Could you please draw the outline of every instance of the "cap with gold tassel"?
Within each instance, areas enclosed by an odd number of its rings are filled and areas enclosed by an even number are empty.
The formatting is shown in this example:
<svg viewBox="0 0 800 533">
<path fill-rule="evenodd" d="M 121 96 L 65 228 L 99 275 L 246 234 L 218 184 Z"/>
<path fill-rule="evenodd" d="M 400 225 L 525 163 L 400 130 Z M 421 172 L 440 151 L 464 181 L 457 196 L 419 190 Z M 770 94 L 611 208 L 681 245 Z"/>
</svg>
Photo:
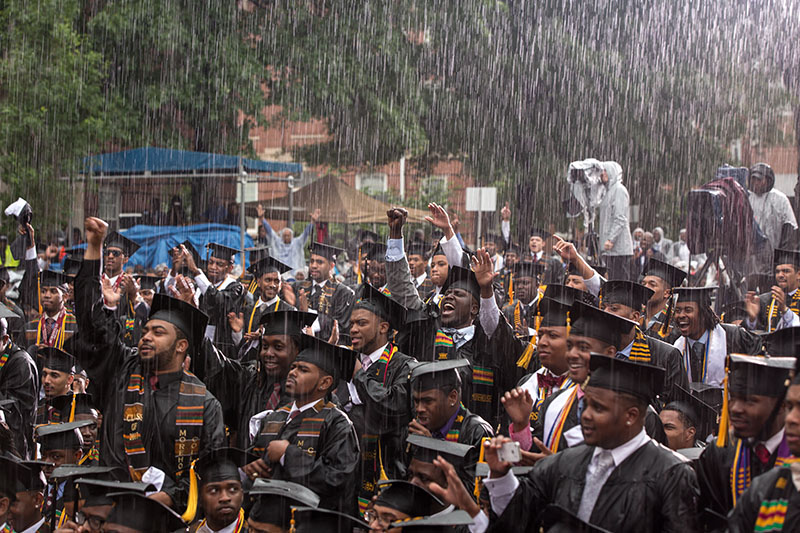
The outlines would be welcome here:
<svg viewBox="0 0 800 533">
<path fill-rule="evenodd" d="M 194 521 L 197 511 L 199 492 L 197 476 L 195 469 L 195 465 L 198 459 L 192 461 L 189 472 L 190 485 L 189 490 L 188 501 L 186 511 L 182 514 L 182 518 L 187 524 Z"/>
<path fill-rule="evenodd" d="M 508 291 L 507 295 L 509 304 L 513 304 L 514 302 L 513 276 L 513 272 L 509 272 L 508 274 L 509 278 Z"/>
<path fill-rule="evenodd" d="M 729 415 L 729 371 L 730 356 L 726 356 L 725 372 L 725 376 L 723 379 L 723 401 L 721 409 L 718 433 L 716 443 L 716 447 L 723 447 L 727 446 L 729 438 L 729 428 L 730 424 Z"/>
</svg>

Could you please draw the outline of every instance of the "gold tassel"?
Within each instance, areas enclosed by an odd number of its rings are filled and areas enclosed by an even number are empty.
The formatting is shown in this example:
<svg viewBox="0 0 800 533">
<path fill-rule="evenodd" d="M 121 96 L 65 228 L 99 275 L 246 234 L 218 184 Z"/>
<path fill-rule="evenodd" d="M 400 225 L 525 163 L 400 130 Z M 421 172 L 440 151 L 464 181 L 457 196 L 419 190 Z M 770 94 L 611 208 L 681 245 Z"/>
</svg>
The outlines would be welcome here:
<svg viewBox="0 0 800 533">
<path fill-rule="evenodd" d="M 356 266 L 357 270 L 357 283 L 360 285 L 362 282 L 361 260 L 361 247 L 359 246 L 357 250 L 357 262 Z"/>
<path fill-rule="evenodd" d="M 513 272 L 509 272 L 509 279 L 508 294 L 509 304 L 513 304 L 514 302 L 513 276 Z"/>
<path fill-rule="evenodd" d="M 487 437 L 481 438 L 479 458 L 478 462 L 485 463 L 485 443 L 491 439 Z M 480 478 L 476 476 L 475 478 L 474 495 L 476 501 L 478 501 L 480 494 Z"/>
<path fill-rule="evenodd" d="M 726 358 L 726 363 L 725 376 L 723 380 L 723 402 L 721 412 L 717 438 L 716 443 L 716 447 L 723 447 L 727 446 L 729 437 L 729 393 L 728 389 L 729 381 L 729 358 Z"/>
<path fill-rule="evenodd" d="M 570 315 L 569 311 L 567 311 L 566 316 L 566 333 L 567 337 L 568 337 L 570 333 L 571 325 Z"/>
<path fill-rule="evenodd" d="M 73 422 L 74 420 L 75 413 L 76 407 L 76 395 L 74 394 L 72 395 L 71 408 L 69 418 L 67 422 Z"/>
<path fill-rule="evenodd" d="M 521 368 L 527 369 L 529 365 L 535 350 L 536 344 L 536 336 L 532 336 L 522 354 L 518 360 L 516 365 Z"/>
<path fill-rule="evenodd" d="M 671 289 L 670 292 L 669 299 L 665 315 L 665 320 L 658 332 L 659 336 L 663 338 L 667 337 L 669 333 L 671 318 L 672 320 L 674 298 Z"/>
<path fill-rule="evenodd" d="M 377 446 L 378 451 L 379 469 L 380 469 L 379 476 L 379 481 L 385 481 L 389 480 L 389 478 L 385 471 L 382 460 L 382 456 L 380 443 L 380 439 L 378 439 Z"/>
<path fill-rule="evenodd" d="M 295 512 L 296 508 L 292 507 L 291 512 L 290 524 L 289 533 L 296 533 L 296 527 Z"/>
<path fill-rule="evenodd" d="M 187 507 L 181 518 L 188 524 L 194 521 L 196 515 L 198 502 L 198 491 L 199 493 L 197 476 L 195 470 L 195 464 L 197 460 L 196 458 L 191 464 L 189 474 L 190 480 L 190 484 Z"/>
<path fill-rule="evenodd" d="M 41 302 L 41 272 L 37 277 L 37 291 L 38 305 L 38 309 L 39 315 L 41 315 L 43 311 L 42 305 Z"/>
</svg>

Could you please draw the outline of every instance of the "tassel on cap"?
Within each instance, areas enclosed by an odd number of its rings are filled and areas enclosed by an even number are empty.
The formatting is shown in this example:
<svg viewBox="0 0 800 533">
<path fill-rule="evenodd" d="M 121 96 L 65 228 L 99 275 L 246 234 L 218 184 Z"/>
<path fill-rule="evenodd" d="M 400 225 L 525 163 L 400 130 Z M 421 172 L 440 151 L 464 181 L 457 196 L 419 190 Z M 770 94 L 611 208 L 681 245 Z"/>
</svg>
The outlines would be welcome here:
<svg viewBox="0 0 800 533">
<path fill-rule="evenodd" d="M 77 395 L 73 393 L 72 397 L 70 413 L 69 418 L 66 422 L 74 422 L 74 419 L 76 407 L 76 399 Z"/>
<path fill-rule="evenodd" d="M 182 518 L 187 524 L 194 521 L 197 511 L 199 494 L 197 475 L 195 471 L 195 464 L 197 460 L 196 458 L 191 464 L 189 472 L 190 483 L 187 507 L 185 512 L 182 514 Z"/>
<path fill-rule="evenodd" d="M 485 463 L 485 444 L 491 439 L 487 437 L 482 437 L 480 445 L 480 449 L 478 462 Z M 475 484 L 473 494 L 477 502 L 479 500 L 480 492 L 480 478 L 476 476 L 475 479 Z"/>
<path fill-rule="evenodd" d="M 509 304 L 513 304 L 514 302 L 513 276 L 513 272 L 509 272 L 509 276 L 508 295 Z"/>
<path fill-rule="evenodd" d="M 717 447 L 723 447 L 727 446 L 729 438 L 729 428 L 730 424 L 729 415 L 729 356 L 726 360 L 725 376 L 723 380 L 723 402 L 720 415 L 720 419 L 716 444 Z"/>
<path fill-rule="evenodd" d="M 357 271 L 357 281 L 359 285 L 362 283 L 361 259 L 361 246 L 359 246 L 357 250 L 357 261 L 356 265 Z"/>
<path fill-rule="evenodd" d="M 667 337 L 669 333 L 670 323 L 672 319 L 673 310 L 674 302 L 674 298 L 671 290 L 670 292 L 669 299 L 665 315 L 665 319 L 661 327 L 658 332 L 659 336 L 663 338 Z"/>
</svg>

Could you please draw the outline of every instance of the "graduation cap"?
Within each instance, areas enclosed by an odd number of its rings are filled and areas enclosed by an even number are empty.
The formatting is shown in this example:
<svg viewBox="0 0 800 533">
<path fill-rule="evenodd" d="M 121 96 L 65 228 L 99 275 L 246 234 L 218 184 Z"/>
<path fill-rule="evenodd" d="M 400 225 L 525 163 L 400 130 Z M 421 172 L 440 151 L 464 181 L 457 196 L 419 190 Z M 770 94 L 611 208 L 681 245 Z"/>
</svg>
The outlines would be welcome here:
<svg viewBox="0 0 800 533">
<path fill-rule="evenodd" d="M 608 274 L 608 270 L 606 266 L 598 264 L 590 264 L 589 266 L 597 272 L 601 277 L 606 278 L 607 278 Z"/>
<path fill-rule="evenodd" d="M 262 314 L 259 324 L 264 328 L 263 335 L 283 335 L 295 337 L 303 335 L 303 329 L 312 325 L 319 315 L 314 313 L 291 310 L 281 310 L 273 312 Z"/>
<path fill-rule="evenodd" d="M 75 368 L 75 358 L 70 354 L 57 348 L 48 346 L 37 349 L 37 357 L 41 359 L 41 367 L 61 372 L 70 373 L 74 373 Z"/>
<path fill-rule="evenodd" d="M 33 214 L 31 206 L 23 199 L 20 196 L 16 201 L 9 205 L 5 210 L 5 214 L 8 216 L 14 216 L 19 224 L 24 225 L 31 222 Z"/>
<path fill-rule="evenodd" d="M 197 308 L 188 303 L 157 292 L 153 297 L 152 304 L 148 320 L 163 320 L 172 324 L 182 332 L 190 342 L 190 352 L 199 350 L 208 322 L 208 316 Z"/>
<path fill-rule="evenodd" d="M 686 302 L 695 302 L 702 306 L 710 306 L 712 293 L 718 288 L 715 286 L 711 286 L 709 287 L 680 287 L 674 288 L 674 292 L 678 297 L 677 303 Z"/>
<path fill-rule="evenodd" d="M 712 385 L 700 382 L 693 382 L 689 384 L 691 394 L 699 399 L 719 412 L 723 402 L 723 387 Z"/>
<path fill-rule="evenodd" d="M 441 456 L 455 466 L 462 465 L 466 456 L 474 447 L 466 444 L 417 435 L 413 434 L 409 434 L 405 441 L 412 446 L 411 455 L 413 458 L 426 463 L 432 463 L 437 456 Z"/>
<path fill-rule="evenodd" d="M 343 249 L 335 247 L 325 244 L 318 242 L 313 242 L 310 247 L 310 254 L 320 256 L 329 261 L 335 261 L 336 257 L 344 253 Z"/>
<path fill-rule="evenodd" d="M 446 253 L 442 247 L 440 242 L 439 242 L 431 255 L 431 257 L 438 256 L 445 256 L 446 258 Z"/>
<path fill-rule="evenodd" d="M 87 245 L 85 244 L 76 245 L 71 247 L 64 250 L 68 257 L 71 257 L 77 260 L 83 260 L 86 251 Z"/>
<path fill-rule="evenodd" d="M 78 488 L 79 499 L 84 500 L 83 507 L 91 507 L 105 505 L 113 505 L 114 502 L 112 498 L 108 496 L 110 493 L 129 492 L 134 492 L 144 495 L 148 492 L 156 491 L 156 487 L 150 483 L 138 482 L 128 482 L 110 479 L 102 479 L 99 474 L 98 477 L 82 477 L 75 480 L 74 483 Z"/>
<path fill-rule="evenodd" d="M 416 241 L 410 243 L 406 252 L 407 256 L 418 255 L 424 258 L 422 259 L 427 259 L 430 251 L 431 245 L 426 243 Z"/>
<path fill-rule="evenodd" d="M 74 415 L 85 414 L 96 416 L 99 411 L 95 405 L 91 394 L 67 394 L 54 397 L 50 401 L 50 406 L 55 410 L 59 412 L 61 421 L 69 421 L 70 415 L 74 403 Z"/>
<path fill-rule="evenodd" d="M 234 256 L 239 253 L 238 249 L 218 243 L 208 243 L 206 246 L 208 253 L 207 258 L 213 257 L 217 259 L 231 263 L 234 263 Z"/>
<path fill-rule="evenodd" d="M 201 456 L 197 461 L 194 467 L 201 485 L 207 483 L 218 482 L 232 480 L 240 480 L 239 468 L 240 468 L 259 459 L 259 457 L 240 449 L 229 447 L 222 447 L 210 451 Z"/>
<path fill-rule="evenodd" d="M 775 249 L 773 256 L 773 266 L 776 267 L 780 265 L 790 264 L 796 268 L 800 267 L 800 251 L 783 249 Z"/>
<path fill-rule="evenodd" d="M 50 476 L 51 479 L 60 481 L 69 479 L 102 477 L 106 479 L 117 479 L 115 480 L 129 479 L 129 474 L 127 470 L 121 467 L 86 465 L 74 465 L 69 464 L 59 466 L 54 468 Z"/>
<path fill-rule="evenodd" d="M 276 272 L 280 275 L 293 269 L 291 267 L 270 256 L 266 256 L 255 263 L 251 262 L 251 266 L 247 270 L 257 278 L 265 274 Z"/>
<path fill-rule="evenodd" d="M 762 335 L 762 340 L 766 347 L 766 353 L 771 356 L 780 356 L 793 357 L 800 354 L 800 326 L 779 329 L 771 333 Z"/>
<path fill-rule="evenodd" d="M 170 532 L 185 529 L 186 525 L 181 516 L 171 509 L 153 499 L 149 498 L 138 492 L 121 492 L 108 494 L 114 505 L 106 521 L 106 528 L 112 524 L 121 525 L 141 533 L 156 531 Z"/>
<path fill-rule="evenodd" d="M 295 521 L 295 527 L 294 531 L 297 533 L 337 533 L 345 531 L 369 531 L 369 526 L 364 520 L 339 512 L 323 509 L 311 507 L 293 507 L 292 515 Z"/>
<path fill-rule="evenodd" d="M 600 354 L 592 353 L 590 360 L 590 374 L 588 386 L 601 388 L 631 395 L 645 401 L 650 401 L 663 387 L 665 372 L 663 368 L 626 359 L 619 359 Z"/>
<path fill-rule="evenodd" d="M 14 457 L 7 455 L 0 455 L 0 497 L 8 497 L 12 502 L 15 498 L 15 493 L 23 491 L 21 481 L 29 476 L 29 469 Z"/>
<path fill-rule="evenodd" d="M 519 256 L 521 253 L 521 249 L 519 245 L 515 243 L 510 243 L 507 247 L 504 253 L 505 254 L 509 253 L 513 253 Z"/>
<path fill-rule="evenodd" d="M 387 321 L 393 329 L 399 330 L 405 320 L 406 308 L 392 298 L 370 284 L 365 282 L 361 284 L 357 290 L 358 296 L 354 305 L 353 310 L 358 309 L 365 309 L 371 312 L 383 320 Z"/>
<path fill-rule="evenodd" d="M 300 506 L 310 508 L 318 508 L 320 500 L 319 496 L 311 490 L 302 485 L 286 481 L 258 478 L 254 483 L 248 494 L 254 502 L 247 519 L 261 523 L 278 526 L 284 529 L 289 529 L 292 506 Z"/>
<path fill-rule="evenodd" d="M 402 528 L 403 532 L 407 529 L 416 533 L 434 533 L 450 531 L 454 531 L 456 527 L 463 527 L 471 525 L 474 523 L 473 519 L 465 510 L 455 509 L 445 513 L 440 513 L 430 516 L 415 517 L 404 520 L 394 522 L 389 526 L 392 528 Z"/>
<path fill-rule="evenodd" d="M 537 520 L 543 531 L 554 532 L 589 533 L 611 533 L 610 531 L 593 525 L 579 518 L 575 513 L 564 507 L 556 504 L 550 504 L 541 512 Z"/>
<path fill-rule="evenodd" d="M 42 469 L 45 467 L 52 467 L 53 463 L 41 461 L 20 461 L 14 471 L 20 476 L 18 480 L 18 492 L 37 491 L 43 491 L 47 485 L 47 481 Z M 19 468 L 20 466 L 25 469 Z"/>
<path fill-rule="evenodd" d="M 616 304 L 624 305 L 634 310 L 641 310 L 646 304 L 654 293 L 654 291 L 638 283 L 625 280 L 610 280 L 605 283 L 601 289 L 602 301 L 605 305 Z"/>
<path fill-rule="evenodd" d="M 366 253 L 368 259 L 372 261 L 384 262 L 386 261 L 387 245 L 383 243 L 377 242 L 370 242 L 362 245 L 362 252 Z"/>
<path fill-rule="evenodd" d="M 245 252 L 249 252 L 249 260 L 251 265 L 256 263 L 265 258 L 270 256 L 269 247 L 264 245 L 254 246 L 256 247 L 245 248 Z"/>
<path fill-rule="evenodd" d="M 378 494 L 374 504 L 385 506 L 410 516 L 426 516 L 441 512 L 446 506 L 441 500 L 424 488 L 403 480 L 386 480 L 378 483 Z"/>
<path fill-rule="evenodd" d="M 718 412 L 713 406 L 708 404 L 698 397 L 680 386 L 676 384 L 676 398 L 665 406 L 662 410 L 672 410 L 680 413 L 689 420 L 691 426 L 695 426 L 697 437 L 702 440 L 714 433 L 717 426 L 717 418 Z"/>
<path fill-rule="evenodd" d="M 40 287 L 55 287 L 61 289 L 71 281 L 69 276 L 62 272 L 58 272 L 49 270 L 45 270 L 40 273 Z"/>
<path fill-rule="evenodd" d="M 447 279 L 441 289 L 441 294 L 445 294 L 449 288 L 458 288 L 467 290 L 476 300 L 480 301 L 480 292 L 481 290 L 474 273 L 471 269 L 467 269 L 456 265 L 450 265 Z"/>
<path fill-rule="evenodd" d="M 83 445 L 83 440 L 79 428 L 96 423 L 92 420 L 82 420 L 78 421 L 41 425 L 36 427 L 35 433 L 36 439 L 42 450 L 55 450 L 80 449 Z"/>
<path fill-rule="evenodd" d="M 564 285 L 558 284 L 548 284 L 543 295 L 544 298 L 548 298 L 559 302 L 568 306 L 571 306 L 574 301 L 582 301 L 585 293 L 578 289 Z"/>
<path fill-rule="evenodd" d="M 155 291 L 157 287 L 157 283 L 163 279 L 159 276 L 153 275 L 143 275 L 136 278 L 141 290 L 150 290 Z"/>
<path fill-rule="evenodd" d="M 570 309 L 570 304 L 565 304 L 558 300 L 552 299 L 548 297 L 544 297 L 538 301 L 538 313 L 541 317 L 541 321 L 538 327 L 565 327 L 567 324 L 567 314 Z"/>
<path fill-rule="evenodd" d="M 544 273 L 545 269 L 544 263 L 517 262 L 513 267 L 512 272 L 515 278 L 531 278 L 535 280 L 538 280 L 540 276 Z"/>
<path fill-rule="evenodd" d="M 529 237 L 539 237 L 543 240 L 546 240 L 552 236 L 551 233 L 541 228 L 535 227 L 530 230 Z"/>
<path fill-rule="evenodd" d="M 308 335 L 302 335 L 301 340 L 301 350 L 294 361 L 311 363 L 333 377 L 335 384 L 341 379 L 349 380 L 353 373 L 357 356 L 356 352 L 345 347 L 332 344 Z"/>
<path fill-rule="evenodd" d="M 107 235 L 104 244 L 105 249 L 112 248 L 117 248 L 121 250 L 125 256 L 130 257 L 140 248 L 140 245 L 115 230 Z"/>
<path fill-rule="evenodd" d="M 738 354 L 730 354 L 730 360 L 728 389 L 730 393 L 745 396 L 757 395 L 782 399 L 785 395 L 787 379 L 791 370 L 795 368 L 796 357 L 774 357 L 754 356 Z"/>
<path fill-rule="evenodd" d="M 619 349 L 618 345 L 622 335 L 629 333 L 636 323 L 600 309 L 586 304 L 580 301 L 574 301 L 570 308 L 569 315 L 571 324 L 570 335 L 593 338 L 615 346 Z"/>
<path fill-rule="evenodd" d="M 69 256 L 64 259 L 63 269 L 63 273 L 68 276 L 73 277 L 77 275 L 80 269 L 83 262 L 82 258 L 78 259 Z"/>
<path fill-rule="evenodd" d="M 445 389 L 449 387 L 451 391 L 461 385 L 461 380 L 458 369 L 470 366 L 469 360 L 465 359 L 452 359 L 443 361 L 423 362 L 418 364 L 411 369 L 409 376 L 409 382 L 411 383 L 412 389 L 424 391 L 435 389 Z"/>
<path fill-rule="evenodd" d="M 17 318 L 22 318 L 6 306 L 0 302 L 0 318 L 10 319 Z"/>
<path fill-rule="evenodd" d="M 652 258 L 648 258 L 643 270 L 643 276 L 655 276 L 665 281 L 672 288 L 679 287 L 688 276 L 686 272 L 676 267 L 662 261 Z"/>
<path fill-rule="evenodd" d="M 189 252 L 193 259 L 197 267 L 199 267 L 201 263 L 201 256 L 199 252 L 191 242 L 187 239 L 174 247 L 178 250 L 182 245 Z"/>
</svg>

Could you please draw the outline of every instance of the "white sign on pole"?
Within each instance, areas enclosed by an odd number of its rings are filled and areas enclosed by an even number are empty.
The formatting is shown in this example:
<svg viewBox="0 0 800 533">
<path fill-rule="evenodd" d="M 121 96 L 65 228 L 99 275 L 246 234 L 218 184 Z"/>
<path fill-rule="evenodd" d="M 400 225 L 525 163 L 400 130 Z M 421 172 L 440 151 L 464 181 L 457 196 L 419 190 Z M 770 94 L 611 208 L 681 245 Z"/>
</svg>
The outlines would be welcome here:
<svg viewBox="0 0 800 533">
<path fill-rule="evenodd" d="M 497 196 L 497 187 L 468 187 L 466 190 L 466 211 L 475 211 L 492 212 L 496 210 Z"/>
</svg>

